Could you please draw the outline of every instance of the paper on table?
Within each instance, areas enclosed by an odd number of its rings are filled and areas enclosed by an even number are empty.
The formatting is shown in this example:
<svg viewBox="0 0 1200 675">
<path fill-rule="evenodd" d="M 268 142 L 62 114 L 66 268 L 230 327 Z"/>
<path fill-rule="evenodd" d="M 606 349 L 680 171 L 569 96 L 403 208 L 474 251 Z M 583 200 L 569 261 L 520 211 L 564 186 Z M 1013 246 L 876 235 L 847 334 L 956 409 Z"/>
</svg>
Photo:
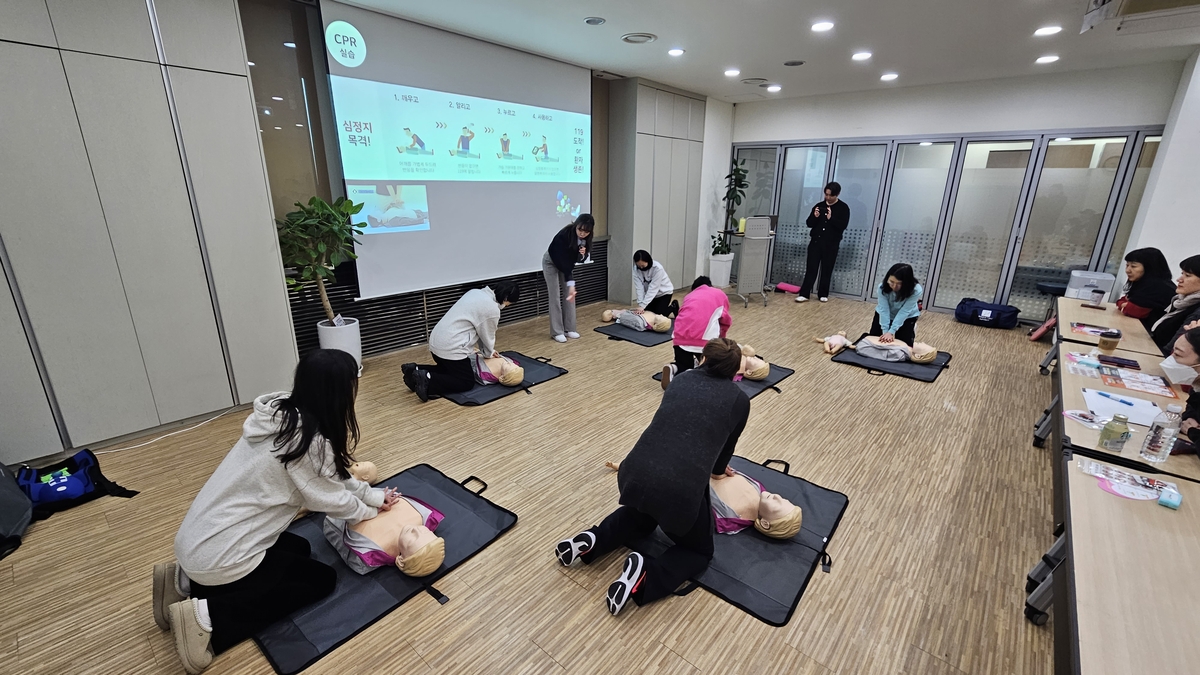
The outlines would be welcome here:
<svg viewBox="0 0 1200 675">
<path fill-rule="evenodd" d="M 1125 414 L 1131 423 L 1148 427 L 1152 424 L 1154 419 L 1161 411 L 1157 403 L 1125 394 L 1116 394 L 1105 392 L 1115 397 L 1135 404 L 1127 405 L 1101 395 L 1098 390 L 1082 388 L 1084 399 L 1089 411 L 1098 416 L 1111 417 L 1116 414 Z"/>
</svg>

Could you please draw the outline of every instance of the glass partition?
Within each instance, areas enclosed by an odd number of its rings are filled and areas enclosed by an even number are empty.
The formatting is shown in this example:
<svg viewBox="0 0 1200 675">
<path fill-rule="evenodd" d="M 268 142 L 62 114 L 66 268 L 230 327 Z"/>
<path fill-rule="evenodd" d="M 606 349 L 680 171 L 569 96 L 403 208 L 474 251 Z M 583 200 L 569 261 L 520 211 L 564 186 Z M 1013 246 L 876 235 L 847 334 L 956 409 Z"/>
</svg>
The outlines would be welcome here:
<svg viewBox="0 0 1200 675">
<path fill-rule="evenodd" d="M 1106 264 L 1103 271 L 1120 277 L 1123 272 L 1122 267 L 1123 259 L 1135 218 L 1145 191 L 1149 175 L 1161 141 L 1161 135 L 1144 138 L 1133 173 L 1127 196 Z"/>
<path fill-rule="evenodd" d="M 1007 303 L 1020 308 L 1023 318 L 1035 318 L 1045 315 L 1052 298 L 1036 289 L 1037 282 L 1068 282 L 1071 270 L 1088 270 L 1127 138 L 1122 137 L 1091 139 L 1060 138 L 1049 142 L 1021 247 Z"/>
<path fill-rule="evenodd" d="M 878 288 L 891 265 L 900 262 L 911 264 L 918 281 L 927 286 L 936 242 L 937 228 L 946 189 L 955 146 L 953 142 L 940 143 L 906 143 L 897 145 L 895 164 L 892 174 L 877 263 L 868 296 L 877 297 Z"/>
<path fill-rule="evenodd" d="M 775 147 L 768 148 L 740 148 L 736 154 L 737 161 L 744 161 L 743 168 L 747 170 L 747 182 L 749 183 L 744 200 L 734 213 L 735 218 L 771 214 L 774 195 L 777 152 Z"/>
<path fill-rule="evenodd" d="M 869 258 L 874 218 L 878 204 L 880 184 L 883 176 L 887 144 L 873 145 L 841 145 L 837 147 L 833 178 L 842 187 L 839 199 L 850 207 L 850 223 L 843 236 L 832 278 L 832 292 L 861 296 Z"/>
<path fill-rule="evenodd" d="M 792 147 L 785 150 L 783 174 L 781 184 L 773 268 L 770 283 L 788 282 L 798 285 L 802 283 L 809 239 L 809 234 L 805 221 L 812 206 L 822 200 L 829 152 L 828 146 Z"/>
<path fill-rule="evenodd" d="M 934 292 L 934 306 L 952 310 L 962 298 L 971 297 L 990 302 L 994 301 L 1011 235 L 1020 196 L 1033 145 L 1033 140 L 1000 142 L 976 141 L 967 142 L 937 286 Z"/>
</svg>

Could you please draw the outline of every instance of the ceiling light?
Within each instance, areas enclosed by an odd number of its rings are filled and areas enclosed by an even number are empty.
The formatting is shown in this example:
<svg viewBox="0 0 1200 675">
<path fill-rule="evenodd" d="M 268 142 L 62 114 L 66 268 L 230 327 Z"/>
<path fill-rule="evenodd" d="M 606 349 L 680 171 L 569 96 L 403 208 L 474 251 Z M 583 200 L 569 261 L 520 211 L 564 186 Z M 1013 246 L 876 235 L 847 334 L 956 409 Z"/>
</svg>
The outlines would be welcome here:
<svg viewBox="0 0 1200 675">
<path fill-rule="evenodd" d="M 293 49 L 297 47 L 296 46 L 295 43 L 291 42 L 284 42 L 283 45 L 284 47 Z"/>
<path fill-rule="evenodd" d="M 1059 137 L 1054 139 L 1055 142 L 1068 142 L 1072 140 L 1072 138 L 1068 137 Z"/>
<path fill-rule="evenodd" d="M 824 21 L 815 23 L 811 26 L 811 30 L 815 32 L 826 32 L 833 29 L 834 25 L 832 22 Z"/>
<path fill-rule="evenodd" d="M 644 44 L 652 42 L 656 40 L 657 36 L 650 33 L 636 32 L 634 33 L 628 33 L 621 36 L 621 40 L 627 43 L 634 44 Z"/>
<path fill-rule="evenodd" d="M 283 98 L 281 97 L 275 96 L 271 96 L 272 100 L 279 101 L 283 101 Z"/>
<path fill-rule="evenodd" d="M 264 109 L 262 114 L 269 115 L 271 114 L 271 111 L 268 109 Z"/>
<path fill-rule="evenodd" d="M 866 51 L 854 53 L 852 59 L 856 61 L 862 61 L 870 59 L 873 53 Z"/>
<path fill-rule="evenodd" d="M 805 64 L 805 61 L 801 60 L 791 60 L 784 63 L 785 66 L 792 67 L 801 66 Z"/>
<path fill-rule="evenodd" d="M 932 142 L 922 142 L 921 141 L 920 146 L 932 146 Z"/>
<path fill-rule="evenodd" d="M 735 68 L 731 68 L 724 71 L 724 75 L 728 77 L 735 77 L 740 74 L 740 70 Z"/>
<path fill-rule="evenodd" d="M 303 124 L 299 123 L 296 123 L 295 127 L 303 127 Z"/>
<path fill-rule="evenodd" d="M 683 55 L 685 52 L 685 50 L 680 48 L 673 48 L 667 51 L 669 55 L 677 57 Z"/>
<path fill-rule="evenodd" d="M 283 128 L 279 126 L 275 126 L 274 129 L 279 130 L 280 130 Z"/>
<path fill-rule="evenodd" d="M 879 78 L 883 81 L 892 81 L 898 78 L 898 74 L 894 73 L 885 73 Z"/>
<path fill-rule="evenodd" d="M 1062 26 L 1048 26 L 1037 29 L 1034 34 L 1036 36 L 1046 36 L 1053 35 L 1058 33 L 1062 30 Z"/>
<path fill-rule="evenodd" d="M 1036 59 L 1036 63 L 1041 64 L 1045 64 L 1052 63 L 1059 60 L 1059 56 L 1055 55 L 1046 55 Z"/>
<path fill-rule="evenodd" d="M 257 65 L 255 63 L 251 61 L 247 61 L 247 65 L 249 66 L 253 66 Z"/>
<path fill-rule="evenodd" d="M 767 91 L 772 93 L 776 93 L 780 91 L 782 87 L 779 85 L 770 85 L 766 87 Z"/>
<path fill-rule="evenodd" d="M 588 17 L 584 19 L 585 24 L 592 26 L 598 26 L 604 24 L 606 20 L 601 17 Z"/>
</svg>

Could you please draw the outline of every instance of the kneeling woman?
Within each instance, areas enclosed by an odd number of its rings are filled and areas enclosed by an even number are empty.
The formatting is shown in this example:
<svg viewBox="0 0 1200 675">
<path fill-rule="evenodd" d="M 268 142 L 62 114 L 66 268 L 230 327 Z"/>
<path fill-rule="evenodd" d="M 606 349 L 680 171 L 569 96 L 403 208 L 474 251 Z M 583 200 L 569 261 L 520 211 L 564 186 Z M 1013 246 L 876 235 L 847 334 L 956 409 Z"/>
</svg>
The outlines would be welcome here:
<svg viewBox="0 0 1200 675">
<path fill-rule="evenodd" d="M 915 324 L 920 315 L 919 302 L 923 293 L 923 287 L 916 281 L 912 266 L 899 262 L 889 269 L 879 289 L 875 316 L 869 335 L 881 337 L 880 342 L 887 344 L 898 339 L 912 348 L 915 341 Z"/>
<path fill-rule="evenodd" d="M 259 396 L 243 427 L 242 435 L 194 499 L 174 540 L 176 563 L 158 564 L 154 570 L 154 614 L 159 627 L 172 629 L 178 654 L 187 673 L 201 673 L 217 655 L 291 612 L 323 598 L 333 590 L 337 576 L 332 568 L 311 558 L 308 540 L 284 531 L 302 509 L 323 512 L 352 524 L 367 520 L 392 507 L 399 499 L 392 490 L 375 489 L 348 473 L 359 431 L 354 411 L 358 366 L 353 356 L 339 350 L 317 350 L 306 355 L 297 365 L 292 391 Z"/>
</svg>

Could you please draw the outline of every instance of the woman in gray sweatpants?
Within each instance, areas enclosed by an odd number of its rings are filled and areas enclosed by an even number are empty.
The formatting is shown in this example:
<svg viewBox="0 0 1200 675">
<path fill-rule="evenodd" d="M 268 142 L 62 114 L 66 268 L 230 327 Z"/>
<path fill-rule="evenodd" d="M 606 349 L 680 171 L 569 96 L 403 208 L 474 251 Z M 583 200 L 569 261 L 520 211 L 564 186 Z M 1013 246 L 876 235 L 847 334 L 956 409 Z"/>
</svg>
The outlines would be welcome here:
<svg viewBox="0 0 1200 675">
<path fill-rule="evenodd" d="M 581 214 L 576 220 L 556 233 L 542 259 L 543 274 L 547 285 L 552 338 L 561 343 L 581 337 L 576 329 L 574 266 L 587 259 L 591 249 L 594 220 L 590 214 Z"/>
</svg>

